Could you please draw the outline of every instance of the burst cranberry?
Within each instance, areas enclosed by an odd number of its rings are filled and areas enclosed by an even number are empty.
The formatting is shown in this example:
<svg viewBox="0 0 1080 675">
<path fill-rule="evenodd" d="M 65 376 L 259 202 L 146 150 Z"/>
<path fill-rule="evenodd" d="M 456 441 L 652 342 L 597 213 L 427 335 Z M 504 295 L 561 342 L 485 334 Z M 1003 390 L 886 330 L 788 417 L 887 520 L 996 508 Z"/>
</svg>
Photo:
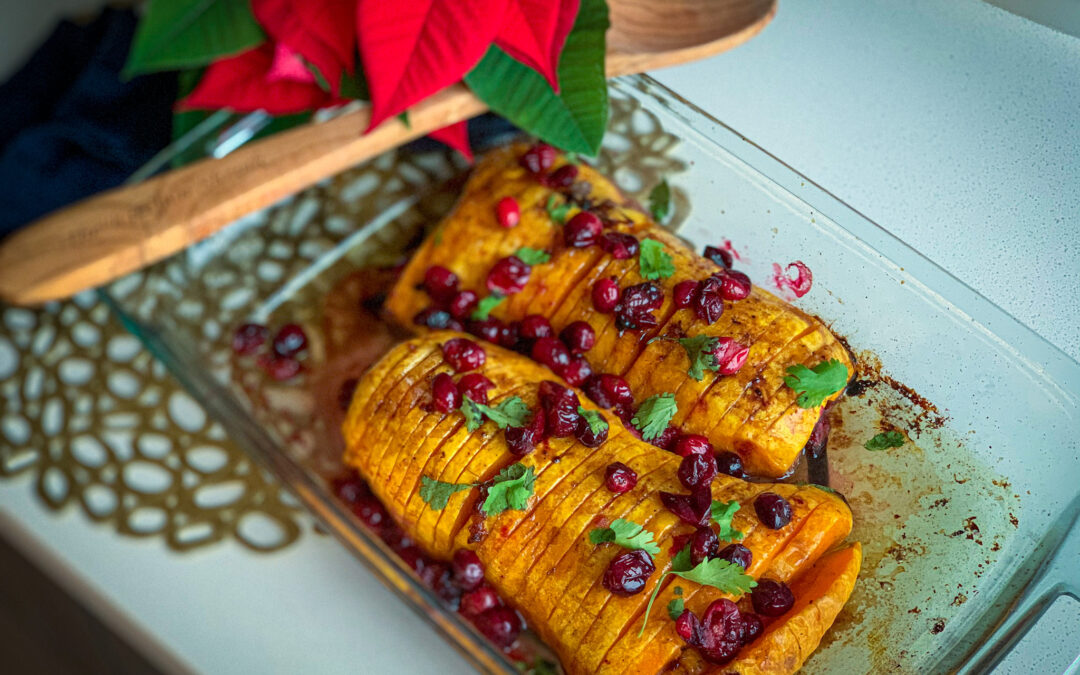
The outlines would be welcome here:
<svg viewBox="0 0 1080 675">
<path fill-rule="evenodd" d="M 509 349 L 515 349 L 519 341 L 519 326 L 517 322 L 509 324 L 504 324 L 500 327 L 498 341 L 499 345 Z"/>
<path fill-rule="evenodd" d="M 572 353 L 579 354 L 583 353 L 589 350 L 594 346 L 596 337 L 595 332 L 591 326 L 586 321 L 575 321 L 566 326 L 560 333 L 560 338 L 568 347 Z"/>
<path fill-rule="evenodd" d="M 620 292 L 619 287 L 614 278 L 599 279 L 593 286 L 591 293 L 593 305 L 598 312 L 606 314 L 611 313 L 614 311 L 619 302 Z"/>
<path fill-rule="evenodd" d="M 247 355 L 253 353 L 264 343 L 268 336 L 268 329 L 264 326 L 252 323 L 248 323 L 239 326 L 234 334 L 232 342 L 232 348 L 235 353 L 241 355 Z"/>
<path fill-rule="evenodd" d="M 546 426 L 545 414 L 543 408 L 538 408 L 532 412 L 532 416 L 528 424 L 522 427 L 507 427 L 504 432 L 509 451 L 516 456 L 524 456 L 533 450 L 544 437 Z"/>
<path fill-rule="evenodd" d="M 621 404 L 616 404 L 611 409 L 614 414 L 619 418 L 630 433 L 640 440 L 641 438 L 641 432 L 632 425 L 632 419 L 635 414 L 635 409 L 633 405 Z"/>
<path fill-rule="evenodd" d="M 552 146 L 542 143 L 536 143 L 525 152 L 520 159 L 519 164 L 532 174 L 540 174 L 550 168 L 555 160 L 557 151 Z"/>
<path fill-rule="evenodd" d="M 695 315 L 702 321 L 711 325 L 722 315 L 724 308 L 720 289 L 721 283 L 714 277 L 709 277 L 701 283 L 694 306 Z"/>
<path fill-rule="evenodd" d="M 735 543 L 727 546 L 718 553 L 715 557 L 740 566 L 745 570 L 749 568 L 752 563 L 753 558 L 752 551 L 742 544 Z"/>
<path fill-rule="evenodd" d="M 370 492 L 365 482 L 355 472 L 347 475 L 336 478 L 332 483 L 332 488 L 335 495 L 342 501 L 347 504 L 351 505 L 355 503 L 360 499 L 364 497 L 370 496 Z"/>
<path fill-rule="evenodd" d="M 455 584 L 463 590 L 470 591 L 478 588 L 484 579 L 484 568 L 479 558 L 475 552 L 464 549 L 455 552 L 452 562 L 452 571 Z"/>
<path fill-rule="evenodd" d="M 488 275 L 486 281 L 487 288 L 491 291 L 504 295 L 508 295 L 520 292 L 528 282 L 531 272 L 531 267 L 515 256 L 510 256 L 501 259 L 495 263 Z"/>
<path fill-rule="evenodd" d="M 465 290 L 459 292 L 451 298 L 447 306 L 450 315 L 454 318 L 460 320 L 467 318 L 477 306 L 479 299 L 475 292 L 469 290 Z"/>
<path fill-rule="evenodd" d="M 744 469 L 741 458 L 736 453 L 725 451 L 716 455 L 716 459 L 719 472 L 734 477 L 743 479 L 748 476 Z"/>
<path fill-rule="evenodd" d="M 655 566 L 651 557 L 646 551 L 639 549 L 622 553 L 614 558 L 609 565 L 602 579 L 603 586 L 613 593 L 620 596 L 630 596 L 640 592 L 644 589 L 648 579 L 655 570 Z"/>
<path fill-rule="evenodd" d="M 706 437 L 694 434 L 686 434 L 678 436 L 674 446 L 674 452 L 683 457 L 691 455 L 704 455 L 711 456 L 713 452 L 713 447 Z"/>
<path fill-rule="evenodd" d="M 612 407 L 614 403 L 606 394 L 602 387 L 602 378 L 605 376 L 601 374 L 592 374 L 582 386 L 584 392 L 596 405 L 602 408 L 607 409 Z"/>
<path fill-rule="evenodd" d="M 750 612 L 744 612 L 741 616 L 743 622 L 744 632 L 744 637 L 743 644 L 749 644 L 756 640 L 762 634 L 764 627 L 761 617 L 757 614 Z"/>
<path fill-rule="evenodd" d="M 631 235 L 625 233 L 613 232 L 604 232 L 599 239 L 599 244 L 602 250 L 612 255 L 613 258 L 619 260 L 632 258 L 639 252 L 639 243 L 637 239 Z"/>
<path fill-rule="evenodd" d="M 719 665 L 727 663 L 734 658 L 744 642 L 744 627 L 741 615 L 736 604 L 728 599 L 719 599 L 710 604 L 702 619 L 705 638 L 699 648 L 707 661 Z"/>
<path fill-rule="evenodd" d="M 668 510 L 688 524 L 699 526 L 705 526 L 710 515 L 711 503 L 711 496 L 708 490 L 696 490 L 690 495 L 681 495 L 665 492 L 660 492 L 661 501 Z"/>
<path fill-rule="evenodd" d="M 731 375 L 737 373 L 745 363 L 749 352 L 749 348 L 729 337 L 720 337 L 713 351 L 718 367 L 718 373 L 722 375 Z"/>
<path fill-rule="evenodd" d="M 552 188 L 566 188 L 573 184 L 579 173 L 578 167 L 572 164 L 566 164 L 556 170 L 546 177 L 545 183 Z"/>
<path fill-rule="evenodd" d="M 759 614 L 770 617 L 777 617 L 789 611 L 794 603 L 794 597 L 789 587 L 784 583 L 770 579 L 759 579 L 756 586 L 751 593 L 751 600 L 755 611 Z"/>
<path fill-rule="evenodd" d="M 461 395 L 457 385 L 448 373 L 439 373 L 434 378 L 432 382 L 432 391 L 433 405 L 436 410 L 443 413 L 449 413 L 458 409 L 461 404 Z"/>
<path fill-rule="evenodd" d="M 674 306 L 678 309 L 690 308 L 695 302 L 698 296 L 700 284 L 698 281 L 689 280 L 677 283 L 673 289 L 673 300 Z"/>
<path fill-rule="evenodd" d="M 572 390 L 550 381 L 545 381 L 540 384 L 539 393 L 540 399 L 545 415 L 545 435 L 549 437 L 558 438 L 568 437 L 574 434 L 580 417 L 578 410 L 580 403 L 576 395 Z"/>
<path fill-rule="evenodd" d="M 708 487 L 717 473 L 716 463 L 712 455 L 696 454 L 691 454 L 684 457 L 680 464 L 677 474 L 679 480 L 687 489 L 692 490 L 696 488 Z"/>
<path fill-rule="evenodd" d="M 661 306 L 663 301 L 663 291 L 653 284 L 647 282 L 624 289 L 619 302 L 615 309 L 617 322 L 617 327 L 621 330 L 634 330 L 655 327 L 657 322 L 651 311 Z"/>
<path fill-rule="evenodd" d="M 477 588 L 464 594 L 461 599 L 459 607 L 459 612 L 467 617 L 474 617 L 483 613 L 500 605 L 500 599 L 494 590 L 490 586 L 482 585 Z"/>
<path fill-rule="evenodd" d="M 720 280 L 720 291 L 724 300 L 735 301 L 744 299 L 750 295 L 752 285 L 748 276 L 741 272 L 729 270 L 712 276 Z"/>
<path fill-rule="evenodd" d="M 553 337 L 545 337 L 539 339 L 534 343 L 530 353 L 532 359 L 550 368 L 558 374 L 570 361 L 570 352 L 561 341 Z"/>
<path fill-rule="evenodd" d="M 505 228 L 511 228 L 516 226 L 520 221 L 520 209 L 516 200 L 512 197 L 508 197 L 501 198 L 496 207 L 496 219 L 499 225 Z"/>
<path fill-rule="evenodd" d="M 430 297 L 441 303 L 450 300 L 458 291 L 459 280 L 456 274 L 444 267 L 436 265 L 428 268 L 425 273 L 424 282 L 424 287 Z"/>
<path fill-rule="evenodd" d="M 649 442 L 656 447 L 668 451 L 672 450 L 679 434 L 676 427 L 668 426 L 658 435 Z"/>
<path fill-rule="evenodd" d="M 636 472 L 626 465 L 620 462 L 615 462 L 607 466 L 605 473 L 605 485 L 609 491 L 618 494 L 624 493 L 632 489 L 636 486 L 638 478 Z"/>
<path fill-rule="evenodd" d="M 531 340 L 554 336 L 554 331 L 548 319 L 541 315 L 533 314 L 525 317 L 519 322 L 518 333 L 519 337 Z"/>
<path fill-rule="evenodd" d="M 790 523 L 792 516 L 792 511 L 790 503 L 778 494 L 770 492 L 764 492 L 757 496 L 754 502 L 755 511 L 762 524 L 771 529 L 781 529 Z"/>
<path fill-rule="evenodd" d="M 728 269 L 732 267 L 734 260 L 732 253 L 724 249 L 712 246 L 706 246 L 703 255 L 716 264 Z"/>
<path fill-rule="evenodd" d="M 689 610 L 684 610 L 675 623 L 675 627 L 676 633 L 688 643 L 694 646 L 699 646 L 702 642 L 702 627 L 700 621 L 696 615 Z"/>
<path fill-rule="evenodd" d="M 415 324 L 437 330 L 448 329 L 455 330 L 460 328 L 460 324 L 454 320 L 450 313 L 444 310 L 433 308 L 427 308 L 417 313 L 413 320 Z"/>
<path fill-rule="evenodd" d="M 696 566 L 705 560 L 714 557 L 719 548 L 719 540 L 716 534 L 709 526 L 704 527 L 700 527 L 695 531 L 690 540 L 690 554 L 692 564 Z"/>
<path fill-rule="evenodd" d="M 515 611 L 506 607 L 497 607 L 488 610 L 475 617 L 473 621 L 475 626 L 485 637 L 498 646 L 505 649 L 511 646 L 517 638 L 521 630 L 521 620 Z"/>
<path fill-rule="evenodd" d="M 472 341 L 465 338 L 453 338 L 441 345 L 444 356 L 446 360 L 456 372 L 465 372 L 477 369 L 483 366 L 486 360 L 486 355 L 482 347 Z"/>
<path fill-rule="evenodd" d="M 503 323 L 495 317 L 489 317 L 488 319 L 482 320 L 472 320 L 467 322 L 466 327 L 469 333 L 489 342 L 497 343 Z"/>
<path fill-rule="evenodd" d="M 279 356 L 286 357 L 294 357 L 305 349 L 308 344 L 305 332 L 298 324 L 292 323 L 284 326 L 278 331 L 273 340 L 273 352 Z"/>
<path fill-rule="evenodd" d="M 377 529 L 382 525 L 388 521 L 388 516 L 383 506 L 372 496 L 368 495 L 359 499 L 351 505 L 353 513 L 364 523 L 370 528 Z"/>
<path fill-rule="evenodd" d="M 602 231 L 602 223 L 596 215 L 583 210 L 571 218 L 564 227 L 564 239 L 566 246 L 576 248 L 586 248 L 595 244 Z"/>
<path fill-rule="evenodd" d="M 591 364 L 582 356 L 579 355 L 571 357 L 570 362 L 559 371 L 559 375 L 570 385 L 576 387 L 580 387 L 592 374 Z"/>
<path fill-rule="evenodd" d="M 303 369 L 301 364 L 295 358 L 276 355 L 269 355 L 263 354 L 258 358 L 257 363 L 264 371 L 268 376 L 277 381 L 284 381 L 292 378 L 298 375 Z"/>
<path fill-rule="evenodd" d="M 605 419 L 605 425 L 598 431 L 594 431 L 583 415 L 579 420 L 575 433 L 575 438 L 584 445 L 591 448 L 599 447 L 608 438 L 608 427 Z"/>
<path fill-rule="evenodd" d="M 488 398 L 488 390 L 495 386 L 491 380 L 482 374 L 476 373 L 468 373 L 462 376 L 457 386 L 461 396 L 469 398 L 476 403 L 487 404 Z"/>
</svg>

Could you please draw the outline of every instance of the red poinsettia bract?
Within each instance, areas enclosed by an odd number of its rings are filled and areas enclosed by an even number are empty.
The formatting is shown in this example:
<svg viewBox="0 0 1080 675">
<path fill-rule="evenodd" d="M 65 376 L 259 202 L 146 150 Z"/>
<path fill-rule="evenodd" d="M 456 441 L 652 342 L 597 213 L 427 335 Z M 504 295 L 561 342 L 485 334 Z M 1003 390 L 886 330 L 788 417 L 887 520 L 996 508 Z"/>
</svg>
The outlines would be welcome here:
<svg viewBox="0 0 1080 675">
<path fill-rule="evenodd" d="M 579 10 L 580 0 L 509 0 L 503 25 L 495 40 L 495 44 L 519 61 L 535 70 L 545 78 L 555 91 L 559 91 L 557 72 L 559 57 Z"/>
<path fill-rule="evenodd" d="M 335 95 L 339 90 L 342 72 L 354 72 L 356 46 L 354 18 L 357 0 L 251 0 L 252 11 L 256 19 L 273 41 L 300 55 L 320 72 Z"/>
</svg>

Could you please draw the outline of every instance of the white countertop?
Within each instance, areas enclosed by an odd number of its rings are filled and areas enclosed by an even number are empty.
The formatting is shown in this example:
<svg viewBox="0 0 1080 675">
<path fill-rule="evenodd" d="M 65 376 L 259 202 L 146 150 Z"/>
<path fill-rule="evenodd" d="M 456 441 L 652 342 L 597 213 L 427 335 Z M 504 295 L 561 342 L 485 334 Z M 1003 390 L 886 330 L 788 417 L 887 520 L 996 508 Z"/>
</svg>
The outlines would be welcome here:
<svg viewBox="0 0 1080 675">
<path fill-rule="evenodd" d="M 882 0 L 784 2 L 774 23 L 748 45 L 705 62 L 658 73 L 658 78 L 892 231 L 1072 355 L 1080 359 L 1080 133 L 1080 41 L 975 0 L 899 3 Z M 130 632 L 135 627 L 192 669 L 207 672 L 469 672 L 465 663 L 331 539 L 307 533 L 299 544 L 272 556 L 253 555 L 230 543 L 194 554 L 172 555 L 157 541 L 138 542 L 92 525 L 71 508 L 60 517 L 40 506 L 28 479 L 0 482 L 0 530 L 112 624 Z"/>
</svg>

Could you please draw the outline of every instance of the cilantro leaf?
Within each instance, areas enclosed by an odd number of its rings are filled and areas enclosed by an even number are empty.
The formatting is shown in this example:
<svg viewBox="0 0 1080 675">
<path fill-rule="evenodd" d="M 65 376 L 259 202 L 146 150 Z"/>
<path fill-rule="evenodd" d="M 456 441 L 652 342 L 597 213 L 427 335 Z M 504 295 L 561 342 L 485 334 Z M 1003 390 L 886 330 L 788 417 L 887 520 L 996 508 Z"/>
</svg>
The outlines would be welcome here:
<svg viewBox="0 0 1080 675">
<path fill-rule="evenodd" d="M 482 411 L 477 403 L 467 396 L 463 396 L 459 410 L 465 418 L 467 431 L 471 432 L 480 428 L 483 424 L 484 420 L 484 416 Z"/>
<path fill-rule="evenodd" d="M 758 584 L 746 573 L 742 567 L 719 558 L 707 559 L 691 569 L 677 569 L 675 564 L 685 551 L 687 563 L 689 559 L 689 546 L 672 560 L 672 567 L 658 581 L 648 602 L 639 637 L 643 634 L 653 604 L 667 576 L 674 575 L 690 581 L 716 588 L 725 593 L 740 595 L 747 592 Z"/>
<path fill-rule="evenodd" d="M 481 299 L 469 317 L 474 320 L 481 321 L 487 320 L 491 311 L 496 307 L 504 300 L 504 296 L 498 293 L 493 293 Z"/>
<path fill-rule="evenodd" d="M 598 435 L 608 430 L 609 426 L 603 415 L 596 411 L 591 411 L 579 406 L 578 413 L 585 419 L 589 426 L 592 433 Z"/>
<path fill-rule="evenodd" d="M 650 441 L 659 436 L 666 428 L 677 411 L 677 404 L 673 393 L 665 393 L 651 396 L 643 402 L 634 415 L 631 422 L 642 434 L 643 440 Z"/>
<path fill-rule="evenodd" d="M 550 660 L 539 658 L 525 671 L 534 675 L 558 675 L 559 671 L 556 665 Z"/>
<path fill-rule="evenodd" d="M 661 223 L 666 219 L 670 212 L 671 206 L 671 189 L 665 178 L 650 191 L 648 196 L 650 212 L 656 222 Z"/>
<path fill-rule="evenodd" d="M 802 364 L 786 368 L 788 376 L 784 378 L 785 384 L 793 390 L 799 393 L 796 403 L 801 408 L 813 408 L 821 405 L 826 398 L 843 389 L 847 384 L 849 376 L 847 368 L 838 360 L 834 359 L 821 363 L 811 369 Z"/>
<path fill-rule="evenodd" d="M 690 544 L 688 543 L 671 559 L 671 570 L 676 571 L 682 571 L 687 570 L 693 567 L 690 552 Z"/>
<path fill-rule="evenodd" d="M 521 247 L 513 254 L 518 258 L 530 266 L 549 262 L 551 257 L 549 253 L 543 250 L 526 247 Z"/>
<path fill-rule="evenodd" d="M 589 539 L 592 544 L 611 543 L 631 550 L 642 549 L 654 556 L 660 554 L 660 547 L 655 543 L 653 534 L 634 522 L 616 518 L 607 528 L 595 528 L 589 532 Z"/>
<path fill-rule="evenodd" d="M 422 500 L 435 510 L 441 510 L 447 506 L 450 496 L 457 492 L 476 487 L 475 484 L 468 483 L 458 484 L 439 481 L 426 476 L 421 476 L 421 485 L 419 493 Z"/>
<path fill-rule="evenodd" d="M 535 474 L 532 467 L 527 467 L 519 462 L 499 472 L 488 489 L 488 493 L 481 510 L 486 515 L 493 515 L 508 510 L 524 510 L 534 490 Z"/>
<path fill-rule="evenodd" d="M 727 502 L 713 501 L 711 507 L 711 517 L 713 521 L 717 523 L 719 527 L 718 538 L 725 541 L 738 541 L 743 539 L 744 533 L 734 528 L 732 522 L 733 517 L 740 507 L 739 502 L 735 501 Z"/>
<path fill-rule="evenodd" d="M 564 154 L 565 158 L 568 163 L 576 165 L 581 165 L 581 159 L 578 152 L 569 151 Z"/>
<path fill-rule="evenodd" d="M 683 598 L 673 598 L 668 605 L 668 612 L 670 617 L 673 621 L 678 619 L 684 611 L 685 605 Z"/>
<path fill-rule="evenodd" d="M 864 444 L 865 449 L 872 451 L 878 451 L 893 448 L 901 447 L 905 441 L 904 435 L 897 431 L 889 431 L 878 434 Z"/>
<path fill-rule="evenodd" d="M 702 381 L 704 374 L 704 370 L 718 371 L 719 365 L 713 350 L 715 349 L 719 338 L 705 335 L 699 335 L 692 338 L 681 338 L 677 341 L 686 351 L 690 364 L 688 374 L 697 381 Z"/>
<path fill-rule="evenodd" d="M 494 422 L 501 430 L 509 426 L 519 427 L 524 425 L 530 413 L 530 409 L 520 397 L 514 396 L 500 402 L 497 406 L 493 407 L 483 404 L 476 404 L 477 408 L 489 419 Z"/>
<path fill-rule="evenodd" d="M 639 266 L 641 276 L 645 279 L 652 280 L 670 277 L 675 271 L 671 256 L 665 250 L 663 244 L 653 239 L 647 238 L 640 241 L 639 252 Z"/>
<path fill-rule="evenodd" d="M 558 199 L 555 194 L 551 194 L 548 199 L 545 206 L 550 218 L 555 222 L 561 225 L 565 223 L 571 206 L 568 202 L 558 203 Z"/>
</svg>

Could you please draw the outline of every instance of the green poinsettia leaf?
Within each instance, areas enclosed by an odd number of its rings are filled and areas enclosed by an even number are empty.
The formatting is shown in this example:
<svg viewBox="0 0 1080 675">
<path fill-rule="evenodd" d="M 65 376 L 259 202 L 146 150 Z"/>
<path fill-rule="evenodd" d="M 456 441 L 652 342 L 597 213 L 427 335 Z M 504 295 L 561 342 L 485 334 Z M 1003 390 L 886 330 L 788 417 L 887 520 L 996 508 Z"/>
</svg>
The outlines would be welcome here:
<svg viewBox="0 0 1080 675">
<path fill-rule="evenodd" d="M 609 26 L 607 4 L 602 0 L 583 0 L 574 25 L 559 60 L 558 79 L 561 91 L 557 95 L 541 75 L 511 57 L 493 45 L 478 65 L 465 76 L 465 81 L 475 94 L 495 112 L 507 118 L 521 128 L 562 149 L 594 156 L 598 152 L 608 119 L 608 99 L 604 65 L 606 31 Z"/>
</svg>

